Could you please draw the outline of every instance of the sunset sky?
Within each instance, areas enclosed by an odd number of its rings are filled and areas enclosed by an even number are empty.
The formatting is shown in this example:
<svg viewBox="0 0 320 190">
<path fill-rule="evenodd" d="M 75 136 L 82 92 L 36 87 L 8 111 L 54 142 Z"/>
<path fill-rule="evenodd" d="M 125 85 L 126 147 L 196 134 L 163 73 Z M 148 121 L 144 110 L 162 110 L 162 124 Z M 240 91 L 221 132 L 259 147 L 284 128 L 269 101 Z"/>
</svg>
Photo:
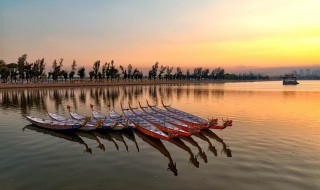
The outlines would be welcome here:
<svg viewBox="0 0 320 190">
<path fill-rule="evenodd" d="M 101 1 L 67 0 L 48 1 L 42 0 L 34 1 L 0 0 L 0 21 L 1 25 L 0 34 L 0 59 L 4 59 L 7 63 L 16 62 L 18 57 L 25 53 L 28 54 L 28 61 L 31 62 L 38 58 L 45 58 L 49 69 L 54 59 L 64 58 L 66 67 L 70 65 L 75 58 L 79 66 L 91 67 L 94 61 L 100 60 L 104 63 L 113 59 L 117 65 L 126 65 L 131 64 L 136 67 L 149 67 L 157 61 L 164 65 L 188 68 L 198 66 L 213 68 L 219 66 L 232 70 L 247 68 L 292 67 L 305 66 L 320 66 L 320 0 L 314 0 L 190 0 L 121 0 L 113 1 L 109 0 Z"/>
</svg>

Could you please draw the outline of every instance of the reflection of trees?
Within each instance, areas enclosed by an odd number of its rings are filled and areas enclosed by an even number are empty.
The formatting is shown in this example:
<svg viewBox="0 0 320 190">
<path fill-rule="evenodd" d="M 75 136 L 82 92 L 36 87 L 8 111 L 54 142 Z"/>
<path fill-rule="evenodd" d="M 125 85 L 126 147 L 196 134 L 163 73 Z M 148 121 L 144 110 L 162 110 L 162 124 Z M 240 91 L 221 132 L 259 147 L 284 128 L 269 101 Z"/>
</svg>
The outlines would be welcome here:
<svg viewBox="0 0 320 190">
<path fill-rule="evenodd" d="M 177 95 L 177 99 L 180 99 L 182 96 L 183 88 L 182 90 L 182 85 L 178 85 L 177 88 L 177 92 L 176 90 Z"/>
<path fill-rule="evenodd" d="M 161 98 L 167 101 L 172 101 L 173 98 L 182 99 L 185 95 L 190 96 L 187 94 L 195 94 L 195 98 L 199 100 L 199 97 L 209 96 L 220 97 L 224 95 L 224 91 L 215 89 L 210 90 L 206 89 L 204 85 L 199 85 L 193 86 L 185 84 L 176 85 L 168 84 L 166 85 L 138 85 L 118 86 L 71 88 L 56 88 L 34 89 L 0 91 L 1 101 L 2 107 L 19 107 L 23 113 L 27 113 L 30 108 L 34 107 L 39 110 L 43 110 L 48 107 L 48 110 L 53 110 L 57 111 L 65 108 L 66 105 L 71 105 L 76 109 L 83 106 L 87 108 L 87 99 L 90 104 L 101 107 L 105 107 L 109 105 L 114 109 L 119 108 L 119 103 L 122 102 L 126 104 L 128 103 L 134 103 L 138 100 L 142 101 L 149 100 L 150 103 L 158 105 Z M 48 99 L 48 102 L 44 101 Z"/>
<path fill-rule="evenodd" d="M 91 100 L 95 103 L 93 104 L 100 107 L 100 96 L 99 98 L 100 92 L 99 94 L 100 88 L 91 88 L 90 91 L 90 96 Z"/>
<path fill-rule="evenodd" d="M 11 108 L 19 108 L 21 111 L 23 115 L 29 113 L 29 112 L 31 108 L 35 108 L 37 110 L 43 110 L 46 108 L 45 97 L 46 95 L 47 97 L 47 90 L 7 90 L 5 91 L 1 91 L 0 94 L 0 101 L 1 107 L 6 109 Z"/>
<path fill-rule="evenodd" d="M 149 85 L 151 86 L 147 86 L 149 87 L 148 92 L 149 92 L 149 96 L 154 102 L 158 102 L 158 101 L 157 86 L 155 85 Z"/>
<path fill-rule="evenodd" d="M 86 102 L 86 94 L 84 90 L 82 89 L 81 88 L 80 94 L 80 98 L 79 98 L 81 103 L 85 104 Z"/>
<path fill-rule="evenodd" d="M 222 98 L 223 97 L 225 92 L 223 91 L 225 90 L 220 90 L 215 89 L 211 90 L 211 95 L 218 99 Z"/>
<path fill-rule="evenodd" d="M 209 97 L 209 91 L 208 89 L 200 88 L 195 88 L 194 91 L 194 96 L 196 99 L 207 98 Z"/>
</svg>

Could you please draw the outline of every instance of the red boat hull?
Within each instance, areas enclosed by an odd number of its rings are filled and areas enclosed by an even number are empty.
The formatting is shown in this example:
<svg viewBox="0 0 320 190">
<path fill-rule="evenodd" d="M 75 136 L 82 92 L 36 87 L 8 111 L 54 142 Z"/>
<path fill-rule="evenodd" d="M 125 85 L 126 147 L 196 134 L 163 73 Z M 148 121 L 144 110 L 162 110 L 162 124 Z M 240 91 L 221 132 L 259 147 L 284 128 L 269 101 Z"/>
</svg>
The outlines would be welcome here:
<svg viewBox="0 0 320 190">
<path fill-rule="evenodd" d="M 149 121 L 151 123 L 155 126 L 162 131 L 169 133 L 171 132 L 171 130 L 165 127 L 164 127 L 161 125 L 154 123 L 153 123 Z M 174 131 L 177 135 L 178 133 L 178 136 L 190 136 L 193 135 L 189 132 L 186 132 Z"/>
<path fill-rule="evenodd" d="M 156 133 L 154 133 L 151 131 L 147 130 L 144 128 L 138 125 L 136 125 L 136 129 L 137 129 L 143 133 L 147 135 L 152 136 L 152 137 L 164 140 L 170 140 L 170 138 L 168 137 L 163 136 Z"/>
</svg>

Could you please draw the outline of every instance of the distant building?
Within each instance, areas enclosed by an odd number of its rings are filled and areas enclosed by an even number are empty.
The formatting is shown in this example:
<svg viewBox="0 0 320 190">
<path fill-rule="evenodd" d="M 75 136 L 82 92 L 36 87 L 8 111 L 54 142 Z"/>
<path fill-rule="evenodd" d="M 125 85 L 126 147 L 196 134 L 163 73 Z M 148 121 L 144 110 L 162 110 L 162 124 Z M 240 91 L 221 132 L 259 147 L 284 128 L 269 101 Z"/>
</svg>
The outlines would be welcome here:
<svg viewBox="0 0 320 190">
<path fill-rule="evenodd" d="M 306 76 L 311 76 L 311 72 L 310 69 L 306 69 Z"/>
<path fill-rule="evenodd" d="M 295 70 L 291 72 L 295 75 L 293 76 L 298 76 L 298 72 Z"/>
<path fill-rule="evenodd" d="M 304 70 L 302 69 L 300 69 L 300 74 L 298 74 L 302 77 L 304 77 Z"/>
</svg>

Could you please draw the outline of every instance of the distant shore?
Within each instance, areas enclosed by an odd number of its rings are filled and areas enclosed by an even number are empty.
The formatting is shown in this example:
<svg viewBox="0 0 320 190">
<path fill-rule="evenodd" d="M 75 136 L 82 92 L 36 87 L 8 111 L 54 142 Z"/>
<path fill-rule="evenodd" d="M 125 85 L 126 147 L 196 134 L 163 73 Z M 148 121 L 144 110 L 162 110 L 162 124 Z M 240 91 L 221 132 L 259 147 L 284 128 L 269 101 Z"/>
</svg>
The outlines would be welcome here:
<svg viewBox="0 0 320 190">
<path fill-rule="evenodd" d="M 40 88 L 61 87 L 95 87 L 108 86 L 139 85 L 152 85 L 173 84 L 192 84 L 211 83 L 215 83 L 236 82 L 254 82 L 271 81 L 275 81 L 273 80 L 165 80 L 161 81 L 157 80 L 155 81 L 145 80 L 139 81 L 109 81 L 99 82 L 91 81 L 93 82 L 85 81 L 77 81 L 69 82 L 71 81 L 63 82 L 46 82 L 40 83 L 42 82 L 36 83 L 1 83 L 0 85 L 0 89 L 5 89 L 26 88 Z"/>
</svg>

